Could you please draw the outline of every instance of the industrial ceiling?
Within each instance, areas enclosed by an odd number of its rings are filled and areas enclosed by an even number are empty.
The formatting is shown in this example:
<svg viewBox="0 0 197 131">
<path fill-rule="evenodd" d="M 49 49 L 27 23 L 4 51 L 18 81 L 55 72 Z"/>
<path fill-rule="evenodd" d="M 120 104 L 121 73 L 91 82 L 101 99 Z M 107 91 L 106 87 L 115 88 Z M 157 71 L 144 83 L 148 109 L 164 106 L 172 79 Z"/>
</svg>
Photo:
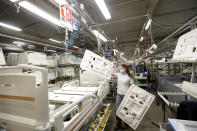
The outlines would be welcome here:
<svg viewBox="0 0 197 131">
<path fill-rule="evenodd" d="M 72 2 L 83 3 L 85 9 L 91 18 L 95 22 L 89 22 L 89 27 L 94 28 L 99 28 L 112 40 L 117 40 L 115 44 L 118 49 L 123 52 L 128 59 L 131 59 L 133 55 L 136 48 L 137 47 L 143 48 L 144 45 L 153 44 L 153 40 L 157 44 L 162 40 L 168 36 L 174 31 L 181 27 L 188 21 L 197 16 L 197 0 L 105 0 L 107 6 L 111 14 L 111 20 L 105 20 L 101 12 L 97 6 L 94 0 L 69 0 Z M 38 46 L 40 43 L 48 45 L 51 45 L 51 48 L 56 47 L 60 47 L 55 50 L 60 50 L 63 48 L 63 44 L 59 44 L 49 41 L 49 38 L 53 38 L 64 42 L 65 36 L 65 30 L 31 13 L 24 9 L 20 9 L 18 13 L 17 10 L 16 5 L 8 0 L 0 0 L 0 21 L 6 22 L 21 28 L 23 31 L 19 33 L 4 29 L 0 27 L 0 43 L 7 43 L 11 43 L 10 37 L 6 37 L 2 35 L 22 38 L 37 42 Z M 52 0 L 29 0 L 57 18 L 59 18 L 59 11 L 58 7 L 53 4 Z M 86 48 L 92 50 L 96 50 L 97 46 L 96 38 L 94 36 L 87 32 L 86 43 Z M 144 30 L 144 26 L 147 23 L 148 17 L 152 17 L 152 22 L 151 31 L 148 32 Z M 139 40 L 141 36 L 145 37 L 145 40 L 141 42 Z M 5 46 L 5 44 L 0 45 Z"/>
</svg>

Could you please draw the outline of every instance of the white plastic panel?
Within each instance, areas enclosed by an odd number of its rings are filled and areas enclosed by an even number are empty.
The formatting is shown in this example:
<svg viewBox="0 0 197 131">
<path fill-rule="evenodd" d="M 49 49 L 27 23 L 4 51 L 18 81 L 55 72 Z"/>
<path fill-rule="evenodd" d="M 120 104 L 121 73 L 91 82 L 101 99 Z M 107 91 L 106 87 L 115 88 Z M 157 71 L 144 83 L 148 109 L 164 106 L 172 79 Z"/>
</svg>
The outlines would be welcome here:
<svg viewBox="0 0 197 131">
<path fill-rule="evenodd" d="M 125 96 L 116 113 L 117 115 L 118 116 L 131 127 L 135 130 L 138 126 L 146 113 L 150 107 L 153 101 L 155 96 L 144 90 L 140 88 L 135 85 L 132 85 L 128 90 L 126 95 Z"/>
<path fill-rule="evenodd" d="M 75 77 L 76 75 L 75 76 L 75 71 L 74 67 L 67 67 L 66 70 L 66 75 L 69 76 Z"/>
<path fill-rule="evenodd" d="M 90 87 L 76 86 L 65 86 L 67 87 L 62 87 L 62 90 L 67 91 L 80 91 L 78 92 L 83 91 L 92 92 L 93 91 L 94 92 L 95 90 L 96 92 L 98 87 Z"/>
<path fill-rule="evenodd" d="M 48 81 L 51 80 L 55 80 L 56 79 L 58 75 L 56 69 L 48 69 Z"/>
<path fill-rule="evenodd" d="M 71 54 L 65 53 L 63 54 L 62 54 L 59 56 L 58 63 L 60 65 L 76 64 L 80 64 L 81 60 L 81 58 L 78 58 Z"/>
<path fill-rule="evenodd" d="M 188 94 L 196 98 L 197 98 L 197 83 L 192 83 L 185 81 L 184 80 L 182 86 L 181 84 L 182 91 L 183 91 Z"/>
<path fill-rule="evenodd" d="M 58 70 L 58 75 L 59 77 L 63 77 L 67 76 L 76 77 L 75 71 L 74 67 L 68 67 L 70 66 L 66 67 L 59 67 Z"/>
<path fill-rule="evenodd" d="M 0 47 L 0 65 L 6 65 L 5 59 L 2 49 Z"/>
<path fill-rule="evenodd" d="M 4 74 L 0 74 L 0 91 L 2 96 L 11 96 L 10 98 L 2 97 L 0 99 L 0 126 L 2 122 L 8 129 L 18 131 L 32 131 L 37 129 L 45 125 L 49 122 L 48 109 L 48 93 L 47 82 L 43 78 L 42 83 L 40 86 L 36 85 L 37 79 L 36 70 L 43 72 L 41 76 L 44 78 L 48 77 L 47 76 L 46 69 L 40 67 L 30 66 L 21 66 L 22 68 L 27 69 L 32 69 L 36 71 L 32 73 L 22 73 L 22 69 L 21 68 L 17 67 L 13 67 L 11 68 L 15 69 L 19 68 L 20 69 L 21 73 L 18 72 L 19 70 L 14 72 L 10 73 L 9 67 L 7 67 L 0 69 L 0 70 L 4 70 Z"/>
<path fill-rule="evenodd" d="M 67 95 L 81 95 L 82 96 L 90 94 L 96 94 L 96 92 L 92 92 L 82 91 L 67 91 L 61 90 L 57 90 L 53 92 L 56 94 L 60 94 Z"/>
<path fill-rule="evenodd" d="M 52 101 L 58 101 L 66 103 L 67 102 L 75 102 L 83 98 L 85 96 L 81 95 L 71 95 L 61 94 L 57 94 L 50 92 L 49 93 L 49 100 Z"/>
<path fill-rule="evenodd" d="M 97 90 L 98 92 L 98 87 L 89 87 L 75 86 L 65 86 L 67 87 L 62 87 L 61 89 L 53 91 L 55 92 L 53 93 L 60 94 L 74 94 L 77 95 L 75 94 L 83 95 L 92 94 L 96 94 Z"/>
<path fill-rule="evenodd" d="M 42 73 L 39 71 L 32 71 L 31 72 L 27 72 L 23 73 L 26 74 L 31 75 L 36 77 L 36 80 L 35 78 L 36 82 L 37 85 L 42 83 Z"/>
<path fill-rule="evenodd" d="M 100 75 L 102 77 L 108 79 L 112 76 L 111 75 L 113 67 L 113 63 L 92 52 L 88 50 L 86 50 L 84 56 L 80 65 L 81 68 L 85 70 L 91 70 L 96 73 Z"/>
<path fill-rule="evenodd" d="M 79 80 L 77 78 L 76 80 L 68 81 L 64 82 L 63 86 L 61 87 L 72 86 L 79 86 Z"/>
<path fill-rule="evenodd" d="M 29 51 L 22 53 L 19 53 L 18 58 L 18 64 L 24 64 L 39 65 L 48 65 L 47 57 L 45 53 L 38 52 L 34 52 Z"/>
<path fill-rule="evenodd" d="M 197 29 L 196 29 L 194 30 L 193 30 L 185 34 L 179 38 L 176 48 L 174 53 L 173 60 L 190 61 L 196 61 L 197 59 Z"/>
<path fill-rule="evenodd" d="M 9 53 L 8 56 L 7 61 L 7 65 L 12 66 L 16 66 L 18 63 L 18 53 Z"/>
<path fill-rule="evenodd" d="M 88 84 L 94 85 L 98 85 L 102 83 L 102 82 L 106 79 L 102 77 L 96 73 L 90 70 L 86 71 L 80 71 L 80 85 L 90 85 Z"/>
<path fill-rule="evenodd" d="M 197 122 L 195 121 L 182 120 L 176 119 L 168 119 L 168 124 L 172 127 L 174 131 L 196 131 L 197 129 Z"/>
<path fill-rule="evenodd" d="M 51 55 L 53 56 L 47 56 L 48 65 L 46 66 L 52 67 L 56 67 L 57 65 L 57 56 L 55 55 Z"/>
</svg>

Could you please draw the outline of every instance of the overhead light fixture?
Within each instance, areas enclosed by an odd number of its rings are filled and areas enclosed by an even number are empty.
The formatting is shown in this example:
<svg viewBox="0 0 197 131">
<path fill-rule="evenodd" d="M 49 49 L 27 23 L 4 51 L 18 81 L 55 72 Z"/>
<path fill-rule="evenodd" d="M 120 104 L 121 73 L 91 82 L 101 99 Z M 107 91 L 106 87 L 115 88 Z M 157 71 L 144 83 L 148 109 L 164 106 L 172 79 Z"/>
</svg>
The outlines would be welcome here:
<svg viewBox="0 0 197 131">
<path fill-rule="evenodd" d="M 7 24 L 0 22 L 0 26 L 11 29 L 17 31 L 21 31 L 23 30 L 19 28 L 12 25 Z"/>
<path fill-rule="evenodd" d="M 105 19 L 107 20 L 111 19 L 111 16 L 107 7 L 104 1 L 105 0 L 95 0 L 95 1 L 103 15 L 104 15 Z"/>
<path fill-rule="evenodd" d="M 113 52 L 118 52 L 118 50 L 116 49 L 112 49 L 115 51 Z"/>
<path fill-rule="evenodd" d="M 140 41 L 143 41 L 144 39 L 143 35 L 140 39 Z"/>
<path fill-rule="evenodd" d="M 73 48 L 77 48 L 78 49 L 80 47 L 74 46 L 73 47 Z"/>
<path fill-rule="evenodd" d="M 54 50 L 47 50 L 48 52 L 52 52 L 56 53 L 56 51 Z"/>
<path fill-rule="evenodd" d="M 79 15 L 71 5 L 70 8 L 72 12 L 74 12 L 78 17 Z"/>
<path fill-rule="evenodd" d="M 149 19 L 146 25 L 145 30 L 148 30 L 151 24 L 152 20 L 153 19 Z"/>
<path fill-rule="evenodd" d="M 49 40 L 57 43 L 61 43 L 63 42 L 53 39 L 50 38 Z"/>
<path fill-rule="evenodd" d="M 57 4 L 61 5 L 68 4 L 66 0 L 54 0 Z"/>
<path fill-rule="evenodd" d="M 43 10 L 34 5 L 28 1 L 22 1 L 18 3 L 20 4 L 19 5 L 24 8 L 33 13 L 51 22 L 52 23 L 57 24 L 55 25 L 61 26 L 60 20 L 58 19 L 57 19 L 49 14 Z"/>
<path fill-rule="evenodd" d="M 157 45 L 155 44 L 153 44 L 151 48 L 156 49 L 157 49 Z"/>
<path fill-rule="evenodd" d="M 83 10 L 84 10 L 84 6 L 83 3 L 80 3 L 80 9 Z"/>
<path fill-rule="evenodd" d="M 9 0 L 12 2 L 16 2 L 20 0 L 18 0 Z"/>
<path fill-rule="evenodd" d="M 94 35 L 105 42 L 107 42 L 107 39 L 100 33 L 96 30 L 93 30 Z"/>
<path fill-rule="evenodd" d="M 13 44 L 15 44 L 20 47 L 24 45 L 25 45 L 25 43 L 21 41 L 14 41 Z"/>
</svg>

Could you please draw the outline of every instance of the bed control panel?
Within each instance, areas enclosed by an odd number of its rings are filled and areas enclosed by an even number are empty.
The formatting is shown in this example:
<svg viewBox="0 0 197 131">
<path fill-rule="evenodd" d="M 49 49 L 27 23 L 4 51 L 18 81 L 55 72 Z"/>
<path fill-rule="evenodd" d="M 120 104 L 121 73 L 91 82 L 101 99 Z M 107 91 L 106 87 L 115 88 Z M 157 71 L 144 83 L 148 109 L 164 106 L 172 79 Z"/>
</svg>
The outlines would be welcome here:
<svg viewBox="0 0 197 131">
<path fill-rule="evenodd" d="M 131 85 L 118 109 L 116 113 L 117 115 L 118 116 L 131 127 L 135 130 L 138 126 L 143 118 L 150 107 L 153 101 L 155 96 L 135 85 Z"/>
</svg>

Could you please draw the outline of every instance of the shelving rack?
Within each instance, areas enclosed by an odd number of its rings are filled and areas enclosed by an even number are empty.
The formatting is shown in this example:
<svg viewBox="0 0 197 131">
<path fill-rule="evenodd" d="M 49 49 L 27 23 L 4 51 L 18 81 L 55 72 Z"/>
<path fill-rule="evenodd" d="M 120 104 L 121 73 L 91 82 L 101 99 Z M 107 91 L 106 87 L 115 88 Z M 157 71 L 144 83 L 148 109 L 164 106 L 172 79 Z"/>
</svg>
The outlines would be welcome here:
<svg viewBox="0 0 197 131">
<path fill-rule="evenodd" d="M 172 111 L 172 108 L 176 108 L 179 107 L 179 103 L 175 101 L 172 102 L 166 99 L 166 96 L 185 96 L 185 100 L 190 100 L 192 98 L 196 100 L 197 98 L 197 89 L 196 89 L 192 86 L 195 86 L 196 82 L 194 85 L 195 76 L 196 72 L 195 73 L 196 69 L 197 61 L 179 60 L 172 60 L 167 63 L 173 64 L 177 64 L 182 65 L 186 63 L 188 64 L 188 63 L 192 64 L 192 70 L 191 79 L 189 83 L 188 81 L 185 85 L 184 81 L 182 84 L 173 84 L 177 87 L 180 88 L 182 92 L 157 92 L 158 95 L 161 99 L 163 104 L 164 114 L 163 113 L 164 117 L 163 120 L 165 123 L 165 105 L 167 105 Z"/>
<path fill-rule="evenodd" d="M 135 81 L 135 82 L 137 86 L 142 88 L 143 89 L 147 91 L 149 91 L 148 82 L 148 81 L 147 77 L 136 76 L 134 77 Z"/>
</svg>

